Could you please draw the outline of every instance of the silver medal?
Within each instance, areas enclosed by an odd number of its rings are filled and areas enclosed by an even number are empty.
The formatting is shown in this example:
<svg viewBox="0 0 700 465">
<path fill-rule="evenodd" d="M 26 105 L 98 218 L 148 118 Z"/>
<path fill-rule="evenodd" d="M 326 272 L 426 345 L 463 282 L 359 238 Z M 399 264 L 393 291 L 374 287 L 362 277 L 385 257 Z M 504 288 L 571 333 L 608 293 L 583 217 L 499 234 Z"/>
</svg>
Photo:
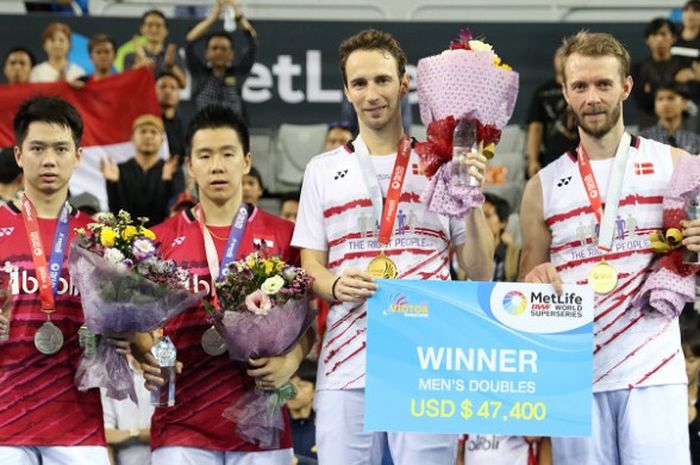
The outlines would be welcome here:
<svg viewBox="0 0 700 465">
<path fill-rule="evenodd" d="M 46 355 L 51 355 L 57 353 L 62 347 L 64 340 L 63 335 L 59 328 L 55 326 L 51 321 L 46 321 L 36 332 L 34 338 L 34 344 L 38 351 Z"/>
<path fill-rule="evenodd" d="M 201 340 L 201 345 L 204 351 L 208 354 L 212 356 L 218 356 L 224 354 L 227 350 L 224 339 L 217 331 L 213 325 L 203 333 Z"/>
</svg>

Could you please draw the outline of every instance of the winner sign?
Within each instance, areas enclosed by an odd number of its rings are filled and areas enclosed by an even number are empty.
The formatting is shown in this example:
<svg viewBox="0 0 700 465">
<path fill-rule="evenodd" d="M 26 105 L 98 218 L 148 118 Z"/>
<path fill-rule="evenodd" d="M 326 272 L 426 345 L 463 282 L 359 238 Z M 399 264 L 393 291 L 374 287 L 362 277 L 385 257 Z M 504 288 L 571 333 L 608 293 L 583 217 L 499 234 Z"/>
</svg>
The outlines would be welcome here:
<svg viewBox="0 0 700 465">
<path fill-rule="evenodd" d="M 587 436 L 591 435 L 593 326 L 593 291 L 587 286 L 565 286 L 562 294 L 556 295 L 551 286 L 515 283 L 391 280 L 378 280 L 379 290 L 368 302 L 367 365 L 365 424 L 368 431 L 440 432 L 548 436 Z"/>
</svg>

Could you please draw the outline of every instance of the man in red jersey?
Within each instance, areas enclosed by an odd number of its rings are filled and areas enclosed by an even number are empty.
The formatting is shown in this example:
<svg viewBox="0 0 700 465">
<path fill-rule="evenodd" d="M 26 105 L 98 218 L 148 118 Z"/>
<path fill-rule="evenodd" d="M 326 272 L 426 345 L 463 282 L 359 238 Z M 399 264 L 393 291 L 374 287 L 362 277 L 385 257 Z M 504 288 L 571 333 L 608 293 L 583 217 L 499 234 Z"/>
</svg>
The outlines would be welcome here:
<svg viewBox="0 0 700 465">
<path fill-rule="evenodd" d="M 177 348 L 178 360 L 185 365 L 176 383 L 176 403 L 174 407 L 157 409 L 152 421 L 152 464 L 236 465 L 241 464 L 288 465 L 292 461 L 291 436 L 287 414 L 279 450 L 262 450 L 236 435 L 236 426 L 222 416 L 223 410 L 257 384 L 264 389 L 278 388 L 290 379 L 312 344 L 306 337 L 285 356 L 255 360 L 249 366 L 230 361 L 222 342 L 212 327 L 212 320 L 202 306 L 198 305 L 188 310 L 168 323 L 164 329 Z M 294 224 L 242 202 L 242 178 L 251 168 L 248 130 L 232 110 L 221 107 L 206 107 L 196 114 L 189 126 L 187 137 L 187 166 L 199 189 L 200 205 L 185 211 L 154 228 L 165 256 L 173 259 L 192 273 L 191 290 L 212 293 L 212 283 L 225 263 L 252 253 L 256 244 L 264 244 L 271 255 L 277 255 L 287 262 L 298 262 L 298 252 L 289 246 Z M 139 351 L 143 352 L 152 342 L 148 336 L 140 336 Z M 241 245 L 235 253 L 226 245 L 232 236 Z M 159 374 L 159 369 L 146 367 L 147 372 Z M 147 380 L 159 382 L 153 375 L 146 375 Z M 248 219 L 241 222 L 237 221 L 242 215 Z"/>
<path fill-rule="evenodd" d="M 18 465 L 89 465 L 109 463 L 105 442 L 99 390 L 80 392 L 74 387 L 73 380 L 81 351 L 78 340 L 78 331 L 84 319 L 79 295 L 68 273 L 67 250 L 75 228 L 86 226 L 92 219 L 67 204 L 69 180 L 83 153 L 80 144 L 83 128 L 81 117 L 72 105 L 58 97 L 35 97 L 23 103 L 14 117 L 15 159 L 24 172 L 24 195 L 18 204 L 10 203 L 0 206 L 0 263 L 11 274 L 13 301 L 10 312 L 0 317 L 0 334 L 7 334 L 7 340 L 0 343 L 0 463 Z"/>
</svg>

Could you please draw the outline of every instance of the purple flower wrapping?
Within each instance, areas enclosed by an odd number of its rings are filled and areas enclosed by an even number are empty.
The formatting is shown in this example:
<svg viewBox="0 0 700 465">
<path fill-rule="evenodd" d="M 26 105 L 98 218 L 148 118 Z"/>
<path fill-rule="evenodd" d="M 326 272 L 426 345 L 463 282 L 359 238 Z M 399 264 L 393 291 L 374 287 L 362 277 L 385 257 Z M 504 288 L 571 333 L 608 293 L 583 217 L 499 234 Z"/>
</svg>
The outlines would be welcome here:
<svg viewBox="0 0 700 465">
<path fill-rule="evenodd" d="M 80 292 L 86 325 L 92 334 L 111 336 L 127 335 L 136 332 L 148 332 L 163 326 L 165 322 L 201 300 L 203 293 L 193 294 L 183 288 L 172 288 L 154 283 L 132 271 L 117 268 L 102 257 L 85 249 L 74 243 L 69 252 L 69 268 L 71 276 Z M 105 388 L 110 397 L 120 400 L 130 397 L 136 403 L 136 396 L 132 378 L 126 358 L 116 352 L 115 348 L 105 341 L 100 341 L 94 358 L 83 354 L 75 377 L 76 387 L 81 391 L 96 387 Z"/>
<path fill-rule="evenodd" d="M 460 185 L 455 183 L 455 178 L 451 175 L 453 162 L 451 161 L 442 165 L 422 194 L 420 200 L 432 212 L 458 218 L 463 218 L 470 210 L 483 204 L 484 200 L 483 194 L 480 188 L 466 185 Z"/>
<path fill-rule="evenodd" d="M 313 321 L 314 315 L 309 309 L 309 301 L 306 297 L 299 300 L 291 300 L 280 306 L 273 307 L 267 315 L 257 315 L 250 312 L 225 312 L 225 316 L 216 319 L 216 327 L 225 339 L 231 360 L 247 362 L 249 358 L 270 357 L 282 355 L 289 351 L 303 335 Z M 279 447 L 281 435 L 284 430 L 284 421 L 279 401 L 280 391 L 265 391 L 255 388 L 245 394 L 223 412 L 223 416 L 236 424 L 236 431 L 242 438 L 263 448 L 270 449 Z"/>
</svg>

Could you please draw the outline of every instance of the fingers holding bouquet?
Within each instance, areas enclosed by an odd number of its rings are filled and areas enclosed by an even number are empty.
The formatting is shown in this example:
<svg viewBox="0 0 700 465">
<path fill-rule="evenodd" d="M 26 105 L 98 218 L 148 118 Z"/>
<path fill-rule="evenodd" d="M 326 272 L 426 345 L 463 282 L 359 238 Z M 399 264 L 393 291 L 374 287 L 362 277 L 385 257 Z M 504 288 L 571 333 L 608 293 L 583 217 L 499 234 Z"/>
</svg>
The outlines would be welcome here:
<svg viewBox="0 0 700 465">
<path fill-rule="evenodd" d="M 292 351 L 282 356 L 253 359 L 248 360 L 251 367 L 247 372 L 248 375 L 256 379 L 256 386 L 261 389 L 266 390 L 275 390 L 280 388 L 288 382 L 296 371 L 299 365 L 300 361 L 299 357 L 294 355 Z"/>
<path fill-rule="evenodd" d="M 488 159 L 483 150 L 477 151 L 473 151 L 466 154 L 465 159 L 468 174 L 478 180 L 479 186 L 484 184 L 486 166 Z"/>
</svg>

